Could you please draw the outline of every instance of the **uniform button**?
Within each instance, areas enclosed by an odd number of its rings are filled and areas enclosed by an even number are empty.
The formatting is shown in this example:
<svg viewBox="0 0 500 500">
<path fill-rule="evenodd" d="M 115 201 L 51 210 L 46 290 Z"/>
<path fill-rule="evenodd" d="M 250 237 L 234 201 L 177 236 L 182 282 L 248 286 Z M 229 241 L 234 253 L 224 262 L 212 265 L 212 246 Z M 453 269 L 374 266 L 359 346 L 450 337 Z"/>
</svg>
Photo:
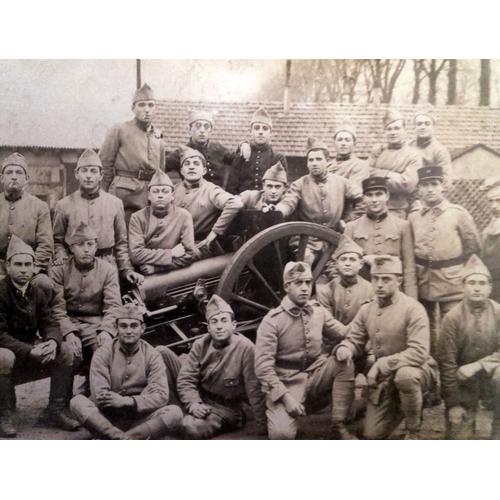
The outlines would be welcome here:
<svg viewBox="0 0 500 500">
<path fill-rule="evenodd" d="M 380 332 L 380 329 L 377 328 L 376 331 L 376 333 Z"/>
<path fill-rule="evenodd" d="M 378 311 L 377 316 L 381 316 L 382 314 L 383 313 L 379 312 Z"/>
</svg>

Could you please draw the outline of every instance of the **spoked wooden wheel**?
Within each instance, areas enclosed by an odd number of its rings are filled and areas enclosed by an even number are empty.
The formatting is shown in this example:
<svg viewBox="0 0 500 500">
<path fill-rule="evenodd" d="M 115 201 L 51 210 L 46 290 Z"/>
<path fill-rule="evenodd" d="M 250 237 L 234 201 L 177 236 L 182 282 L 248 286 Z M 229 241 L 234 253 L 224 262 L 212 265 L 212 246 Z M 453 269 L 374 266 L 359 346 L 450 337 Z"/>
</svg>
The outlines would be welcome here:
<svg viewBox="0 0 500 500">
<path fill-rule="evenodd" d="M 323 249 L 313 266 L 313 282 L 318 279 L 338 245 L 340 234 L 326 227 L 317 224 L 304 222 L 286 222 L 269 228 L 259 233 L 249 240 L 237 251 L 221 276 L 216 293 L 222 297 L 231 304 L 237 313 L 237 319 L 255 324 L 271 309 L 279 305 L 284 294 L 282 276 L 285 264 L 289 261 L 303 261 L 308 242 L 312 238 L 323 243 Z M 297 240 L 294 251 L 290 249 L 289 243 L 292 237 Z"/>
</svg>

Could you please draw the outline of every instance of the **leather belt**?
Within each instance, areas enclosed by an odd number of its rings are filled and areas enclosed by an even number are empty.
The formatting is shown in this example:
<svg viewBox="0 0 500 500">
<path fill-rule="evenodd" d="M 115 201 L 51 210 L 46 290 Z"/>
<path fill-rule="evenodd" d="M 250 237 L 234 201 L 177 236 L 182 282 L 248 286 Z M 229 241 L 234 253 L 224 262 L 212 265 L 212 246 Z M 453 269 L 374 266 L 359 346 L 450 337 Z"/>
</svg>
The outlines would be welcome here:
<svg viewBox="0 0 500 500">
<path fill-rule="evenodd" d="M 453 266 L 457 265 L 462 264 L 466 261 L 467 257 L 463 255 L 458 257 L 442 260 L 429 260 L 416 256 L 415 257 L 415 263 L 421 265 L 430 269 L 439 269 Z"/>
<path fill-rule="evenodd" d="M 118 171 L 120 170 L 116 171 L 115 176 L 119 176 L 123 177 L 132 178 L 143 181 L 150 181 L 154 174 L 154 171 L 150 172 L 145 172 L 144 170 L 140 170 L 136 172 L 128 171 Z"/>
<path fill-rule="evenodd" d="M 303 361 L 294 361 L 278 360 L 280 361 L 276 361 L 276 367 L 282 368 L 285 369 L 292 369 L 302 371 L 304 371 L 307 367 Z"/>
<path fill-rule="evenodd" d="M 200 394 L 202 397 L 202 399 L 207 399 L 211 401 L 219 404 L 223 406 L 233 407 L 240 406 L 242 402 L 237 399 L 228 399 L 222 396 L 213 393 L 202 388 L 201 389 Z"/>
<path fill-rule="evenodd" d="M 106 248 L 98 249 L 96 252 L 96 257 L 101 257 L 111 255 L 114 253 L 114 247 L 108 247 L 110 248 Z"/>
</svg>

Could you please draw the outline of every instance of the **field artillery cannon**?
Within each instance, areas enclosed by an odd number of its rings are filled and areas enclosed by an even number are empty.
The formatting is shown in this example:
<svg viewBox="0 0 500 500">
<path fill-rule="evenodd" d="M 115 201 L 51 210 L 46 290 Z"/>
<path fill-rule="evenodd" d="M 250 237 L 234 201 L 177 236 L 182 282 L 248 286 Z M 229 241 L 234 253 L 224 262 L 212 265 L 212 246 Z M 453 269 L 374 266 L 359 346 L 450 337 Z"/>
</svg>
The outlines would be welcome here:
<svg viewBox="0 0 500 500">
<path fill-rule="evenodd" d="M 125 296 L 125 300 L 138 303 L 145 307 L 147 328 L 146 339 L 154 345 L 167 345 L 179 352 L 186 352 L 194 340 L 206 332 L 204 310 L 207 300 L 213 293 L 217 293 L 232 305 L 238 320 L 237 331 L 253 339 L 257 327 L 265 314 L 280 303 L 283 296 L 283 286 L 282 277 L 284 266 L 289 260 L 303 260 L 309 239 L 313 238 L 323 243 L 323 251 L 312 266 L 314 283 L 321 276 L 338 244 L 340 234 L 327 227 L 309 222 L 281 222 L 273 226 L 278 220 L 276 212 L 264 214 L 259 211 L 245 211 L 238 225 L 247 229 L 233 244 L 238 249 L 199 261 L 185 268 L 146 277 L 144 283 Z M 292 252 L 289 243 L 292 237 L 296 241 Z"/>
</svg>

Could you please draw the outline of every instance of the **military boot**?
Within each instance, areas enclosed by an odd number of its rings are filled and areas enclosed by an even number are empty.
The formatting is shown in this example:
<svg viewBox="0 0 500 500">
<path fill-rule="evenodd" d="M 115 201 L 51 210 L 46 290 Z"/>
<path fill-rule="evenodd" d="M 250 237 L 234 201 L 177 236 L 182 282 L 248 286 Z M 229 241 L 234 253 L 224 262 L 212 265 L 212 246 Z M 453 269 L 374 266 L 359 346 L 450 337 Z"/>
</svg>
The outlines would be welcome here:
<svg viewBox="0 0 500 500">
<path fill-rule="evenodd" d="M 103 415 L 99 411 L 95 411 L 87 415 L 82 425 L 95 436 L 101 438 L 112 440 L 120 440 L 131 439 L 121 430 L 116 427 Z"/>
<path fill-rule="evenodd" d="M 338 374 L 334 380 L 332 390 L 332 422 L 330 430 L 331 439 L 354 440 L 358 439 L 349 430 L 346 425 L 347 420 L 350 412 L 354 397 L 354 367 L 345 366 L 343 374 Z"/>
<path fill-rule="evenodd" d="M 333 421 L 330 430 L 330 435 L 331 439 L 340 440 L 359 440 L 354 434 L 352 434 L 344 422 Z"/>
<path fill-rule="evenodd" d="M 182 419 L 182 412 L 178 406 L 170 405 L 159 414 L 151 418 L 145 422 L 133 428 L 126 432 L 127 439 L 157 439 L 169 434 L 175 433 L 180 430 Z"/>
<path fill-rule="evenodd" d="M 14 437 L 18 434 L 12 420 L 13 414 L 12 397 L 12 393 L 14 390 L 13 384 L 10 376 L 0 375 L 0 437 Z"/>
</svg>

